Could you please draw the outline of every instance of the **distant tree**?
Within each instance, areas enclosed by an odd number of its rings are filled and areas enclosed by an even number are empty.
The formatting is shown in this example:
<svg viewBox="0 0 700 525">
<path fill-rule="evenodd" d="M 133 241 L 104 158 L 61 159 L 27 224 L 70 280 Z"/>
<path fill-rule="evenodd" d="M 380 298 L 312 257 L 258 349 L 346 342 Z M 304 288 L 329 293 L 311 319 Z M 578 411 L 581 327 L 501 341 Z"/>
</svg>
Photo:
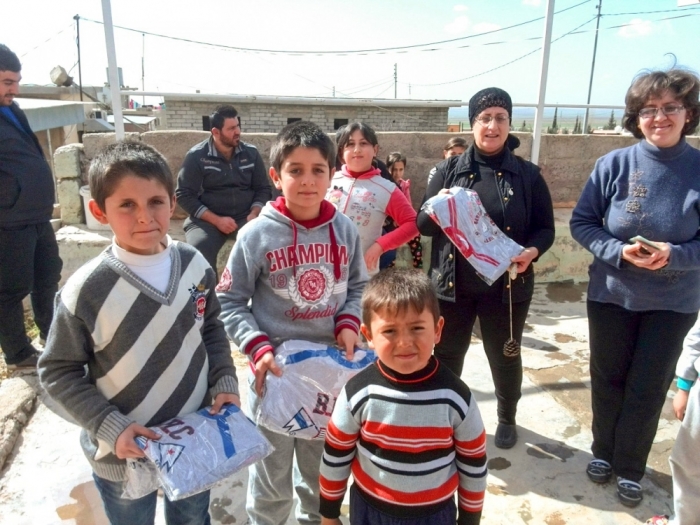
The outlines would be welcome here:
<svg viewBox="0 0 700 525">
<path fill-rule="evenodd" d="M 580 121 L 578 114 L 576 117 L 575 124 L 573 129 L 572 134 L 581 134 L 582 132 L 582 125 Z"/>
<path fill-rule="evenodd" d="M 519 131 L 524 132 L 528 131 L 527 130 L 527 124 L 525 120 L 524 120 L 521 127 L 520 126 Z"/>
<path fill-rule="evenodd" d="M 613 130 L 617 127 L 617 123 L 615 119 L 615 112 L 616 111 L 612 110 L 611 115 L 607 124 L 606 125 L 603 129 L 608 130 Z"/>
<path fill-rule="evenodd" d="M 561 134 L 567 135 L 571 133 L 570 132 L 568 128 L 565 127 L 561 129 Z"/>
<path fill-rule="evenodd" d="M 589 125 L 587 130 L 587 134 L 591 134 L 593 133 L 593 129 L 591 125 Z"/>
<path fill-rule="evenodd" d="M 547 128 L 547 133 L 551 134 L 555 134 L 557 133 L 559 129 L 558 124 L 558 108 L 555 108 L 555 112 L 552 123 L 551 127 Z"/>
</svg>

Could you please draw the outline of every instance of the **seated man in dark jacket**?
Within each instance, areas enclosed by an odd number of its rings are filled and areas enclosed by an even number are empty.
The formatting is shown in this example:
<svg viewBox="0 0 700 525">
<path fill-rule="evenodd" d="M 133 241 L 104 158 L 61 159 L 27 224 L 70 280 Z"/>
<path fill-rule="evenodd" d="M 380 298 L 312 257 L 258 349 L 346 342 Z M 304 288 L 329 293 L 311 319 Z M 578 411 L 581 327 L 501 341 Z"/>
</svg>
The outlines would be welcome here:
<svg viewBox="0 0 700 525">
<path fill-rule="evenodd" d="M 14 100 L 19 90 L 21 65 L 17 55 L 0 43 L 0 344 L 8 369 L 35 368 L 39 353 L 26 335 L 22 300 L 30 294 L 36 324 L 40 331 L 40 339 L 45 339 L 53 318 L 53 301 L 58 288 L 62 266 L 55 235 L 50 223 L 52 215 L 55 193 L 53 175 L 38 141 L 31 129 L 26 117 Z"/>
<path fill-rule="evenodd" d="M 228 238 L 235 239 L 239 228 L 257 217 L 264 204 L 271 198 L 271 187 L 262 159 L 254 146 L 240 141 L 241 130 L 237 111 L 232 105 L 221 105 L 210 117 L 211 137 L 193 147 L 187 154 L 179 173 L 176 194 L 178 202 L 190 216 L 185 222 L 184 227 L 187 242 L 199 250 L 216 272 L 218 252 Z"/>
</svg>

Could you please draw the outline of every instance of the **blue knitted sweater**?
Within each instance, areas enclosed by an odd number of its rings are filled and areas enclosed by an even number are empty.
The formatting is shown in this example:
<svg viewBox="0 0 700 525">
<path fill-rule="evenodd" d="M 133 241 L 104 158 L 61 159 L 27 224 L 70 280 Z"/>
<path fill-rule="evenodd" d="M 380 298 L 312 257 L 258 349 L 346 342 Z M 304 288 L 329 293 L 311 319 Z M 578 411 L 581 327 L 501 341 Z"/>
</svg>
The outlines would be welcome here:
<svg viewBox="0 0 700 525">
<path fill-rule="evenodd" d="M 658 148 L 643 140 L 634 146 L 613 151 L 598 160 L 574 210 L 570 224 L 572 237 L 595 256 L 589 270 L 588 300 L 616 304 L 632 311 L 669 310 L 684 313 L 697 312 L 700 308 L 700 197 L 700 152 L 682 140 L 671 148 Z M 671 244 L 669 264 L 661 270 L 653 271 L 637 267 L 621 259 L 622 248 L 634 235 L 641 235 L 653 241 L 663 241 Z"/>
</svg>

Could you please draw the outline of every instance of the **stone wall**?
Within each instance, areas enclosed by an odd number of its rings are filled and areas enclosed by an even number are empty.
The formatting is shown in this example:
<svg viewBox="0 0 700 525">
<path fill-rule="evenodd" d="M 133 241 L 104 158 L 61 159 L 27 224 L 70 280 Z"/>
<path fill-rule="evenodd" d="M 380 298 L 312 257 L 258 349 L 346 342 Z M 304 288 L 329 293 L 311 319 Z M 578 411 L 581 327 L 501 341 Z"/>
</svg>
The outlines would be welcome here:
<svg viewBox="0 0 700 525">
<path fill-rule="evenodd" d="M 236 103 L 235 106 L 240 115 L 242 126 L 246 133 L 276 133 L 288 123 L 288 119 L 295 118 L 313 121 L 331 134 L 336 129 L 334 119 L 346 119 L 350 122 L 358 120 L 366 122 L 378 131 L 443 131 L 447 128 L 448 107 L 395 107 L 365 106 L 305 105 L 256 103 L 252 104 Z M 221 102 L 210 102 L 182 100 L 165 97 L 167 116 L 167 128 L 173 130 L 203 130 L 203 117 L 210 115 Z"/>
</svg>

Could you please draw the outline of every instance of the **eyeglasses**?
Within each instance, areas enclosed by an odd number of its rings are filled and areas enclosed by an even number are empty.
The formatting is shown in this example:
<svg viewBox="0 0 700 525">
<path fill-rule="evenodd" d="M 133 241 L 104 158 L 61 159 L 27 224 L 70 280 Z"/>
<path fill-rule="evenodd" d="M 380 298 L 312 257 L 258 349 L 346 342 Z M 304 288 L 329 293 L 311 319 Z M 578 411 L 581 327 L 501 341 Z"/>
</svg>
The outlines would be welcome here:
<svg viewBox="0 0 700 525">
<path fill-rule="evenodd" d="M 500 114 L 493 117 L 489 115 L 479 116 L 474 119 L 484 126 L 488 126 L 494 119 L 497 124 L 504 124 L 509 122 L 510 118 L 506 115 Z"/>
<path fill-rule="evenodd" d="M 667 105 L 662 107 L 648 107 L 641 109 L 638 113 L 639 117 L 644 118 L 652 118 L 656 116 L 659 110 L 661 110 L 665 116 L 675 115 L 681 112 L 685 107 L 681 105 Z"/>
</svg>

